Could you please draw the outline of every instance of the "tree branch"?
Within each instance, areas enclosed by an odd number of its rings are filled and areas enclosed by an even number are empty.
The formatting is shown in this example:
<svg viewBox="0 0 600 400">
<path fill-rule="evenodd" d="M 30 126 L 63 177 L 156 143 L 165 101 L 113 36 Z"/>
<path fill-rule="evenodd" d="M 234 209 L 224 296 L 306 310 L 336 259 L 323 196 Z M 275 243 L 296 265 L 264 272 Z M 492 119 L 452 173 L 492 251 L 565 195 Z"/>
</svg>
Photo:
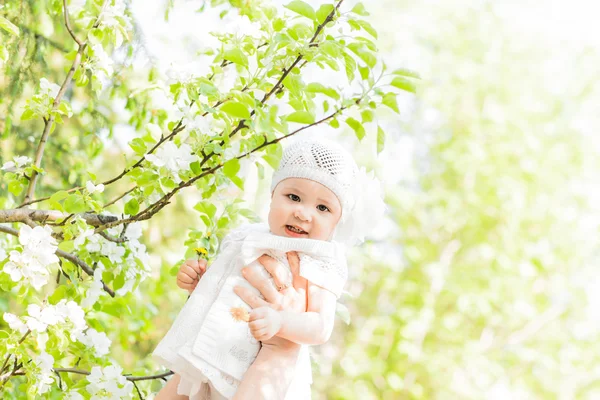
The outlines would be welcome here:
<svg viewBox="0 0 600 400">
<path fill-rule="evenodd" d="M 47 119 L 43 119 L 45 123 L 43 133 L 37 148 L 35 156 L 34 165 L 39 168 L 41 164 L 46 142 L 51 129 L 54 124 L 55 117 L 54 113 L 57 109 L 71 81 L 76 70 L 80 65 L 85 49 L 87 46 L 87 42 L 82 43 L 76 38 L 70 29 L 71 28 L 67 24 L 67 28 L 79 46 L 78 50 L 71 66 L 60 88 L 58 93 L 53 102 L 51 110 Z M 23 203 L 27 203 L 34 195 L 38 173 L 34 170 L 31 177 L 24 201 Z M 102 7 L 100 14 L 94 24 L 93 28 L 97 28 L 100 22 L 100 18 L 104 9 L 109 0 L 105 0 Z M 65 0 L 63 1 L 65 17 L 65 21 L 68 22 L 68 19 Z"/>
<path fill-rule="evenodd" d="M 160 379 L 164 378 L 173 374 L 172 370 L 164 373 L 152 375 L 144 376 L 129 376 L 123 375 L 126 379 L 132 382 L 147 380 Z M 82 370 L 74 368 L 54 368 L 53 370 L 59 373 L 63 372 L 68 373 L 74 373 L 84 375 L 90 375 L 89 371 Z"/>
<path fill-rule="evenodd" d="M 29 220 L 35 221 L 41 223 L 45 223 L 48 221 L 55 221 L 68 218 L 70 214 L 65 213 L 55 210 L 37 210 L 26 208 L 14 209 L 0 210 L 0 223 L 11 223 L 18 222 L 25 223 Z M 77 215 L 84 219 L 87 224 L 91 226 L 98 226 L 118 219 L 117 217 L 90 213 L 82 213 Z"/>
</svg>

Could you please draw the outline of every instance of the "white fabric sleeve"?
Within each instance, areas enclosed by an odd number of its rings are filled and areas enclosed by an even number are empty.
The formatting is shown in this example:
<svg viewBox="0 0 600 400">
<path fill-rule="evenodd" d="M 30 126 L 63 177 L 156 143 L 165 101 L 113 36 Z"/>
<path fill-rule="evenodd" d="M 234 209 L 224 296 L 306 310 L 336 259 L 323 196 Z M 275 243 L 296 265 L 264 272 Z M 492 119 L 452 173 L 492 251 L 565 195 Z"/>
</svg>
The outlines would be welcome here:
<svg viewBox="0 0 600 400">
<path fill-rule="evenodd" d="M 347 267 L 345 262 L 330 262 L 311 257 L 304 254 L 300 254 L 300 268 L 299 275 L 314 284 L 332 292 L 338 298 L 341 296 L 343 289 L 348 277 Z"/>
</svg>

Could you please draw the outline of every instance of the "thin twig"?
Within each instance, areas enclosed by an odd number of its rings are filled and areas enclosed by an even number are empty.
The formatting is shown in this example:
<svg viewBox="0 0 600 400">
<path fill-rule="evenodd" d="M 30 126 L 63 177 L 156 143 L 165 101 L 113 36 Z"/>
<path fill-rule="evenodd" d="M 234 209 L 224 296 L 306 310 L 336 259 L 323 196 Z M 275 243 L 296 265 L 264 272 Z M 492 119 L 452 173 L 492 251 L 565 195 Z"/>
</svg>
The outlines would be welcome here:
<svg viewBox="0 0 600 400">
<path fill-rule="evenodd" d="M 108 203 L 103 206 L 103 210 L 104 209 L 115 203 L 133 191 L 138 187 L 136 186 L 135 186 L 124 193 Z"/>
<path fill-rule="evenodd" d="M 65 25 L 69 33 L 73 39 L 80 47 L 83 46 L 83 42 L 82 42 L 77 38 L 70 25 L 68 10 L 66 0 L 63 0 L 63 10 Z"/>
<path fill-rule="evenodd" d="M 128 241 L 129 240 L 125 237 L 120 237 L 116 238 L 104 232 L 99 232 L 100 235 L 107 240 L 116 243 L 124 243 Z"/>
</svg>

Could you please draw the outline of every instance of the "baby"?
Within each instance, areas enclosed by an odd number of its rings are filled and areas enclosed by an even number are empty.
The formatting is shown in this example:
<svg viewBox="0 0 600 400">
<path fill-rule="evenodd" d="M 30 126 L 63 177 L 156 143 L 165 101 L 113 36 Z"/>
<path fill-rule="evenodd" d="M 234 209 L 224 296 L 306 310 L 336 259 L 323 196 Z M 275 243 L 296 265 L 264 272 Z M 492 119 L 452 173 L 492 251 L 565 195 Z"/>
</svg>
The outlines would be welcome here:
<svg viewBox="0 0 600 400">
<path fill-rule="evenodd" d="M 222 242 L 219 254 L 210 268 L 204 274 L 169 331 L 154 351 L 154 356 L 164 365 L 180 376 L 176 394 L 189 396 L 190 399 L 229 399 L 233 397 L 245 373 L 256 358 L 261 348 L 260 342 L 276 336 L 304 345 L 322 344 L 328 340 L 333 328 L 336 304 L 347 278 L 347 270 L 343 245 L 336 240 L 354 226 L 355 207 L 359 191 L 366 189 L 356 185 L 359 172 L 352 157 L 335 143 L 319 140 L 296 142 L 284 151 L 280 165 L 272 179 L 272 197 L 267 225 L 255 224 L 231 232 Z M 242 267 L 258 265 L 257 259 L 265 253 L 287 266 L 286 252 L 296 251 L 300 258 L 299 275 L 307 280 L 307 311 L 302 313 L 275 310 L 269 307 L 256 308 L 248 315 L 247 306 L 233 291 L 234 286 L 243 286 L 259 294 L 241 275 Z M 285 399 L 310 399 L 311 370 L 307 347 L 303 345 L 292 384 Z M 158 396 L 175 397 L 175 386 L 168 384 Z M 291 285 L 291 273 L 287 282 L 276 289 L 284 290 Z"/>
</svg>

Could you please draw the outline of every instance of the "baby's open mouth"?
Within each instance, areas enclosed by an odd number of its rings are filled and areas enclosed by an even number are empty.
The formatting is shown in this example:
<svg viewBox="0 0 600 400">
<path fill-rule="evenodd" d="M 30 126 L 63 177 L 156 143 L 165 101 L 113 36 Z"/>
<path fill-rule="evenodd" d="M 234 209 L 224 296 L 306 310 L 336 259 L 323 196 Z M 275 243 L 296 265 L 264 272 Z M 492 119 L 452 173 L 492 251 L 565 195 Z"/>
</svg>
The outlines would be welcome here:
<svg viewBox="0 0 600 400">
<path fill-rule="evenodd" d="M 306 234 L 308 233 L 296 227 L 290 225 L 286 225 L 286 228 L 291 231 L 300 234 Z"/>
</svg>

